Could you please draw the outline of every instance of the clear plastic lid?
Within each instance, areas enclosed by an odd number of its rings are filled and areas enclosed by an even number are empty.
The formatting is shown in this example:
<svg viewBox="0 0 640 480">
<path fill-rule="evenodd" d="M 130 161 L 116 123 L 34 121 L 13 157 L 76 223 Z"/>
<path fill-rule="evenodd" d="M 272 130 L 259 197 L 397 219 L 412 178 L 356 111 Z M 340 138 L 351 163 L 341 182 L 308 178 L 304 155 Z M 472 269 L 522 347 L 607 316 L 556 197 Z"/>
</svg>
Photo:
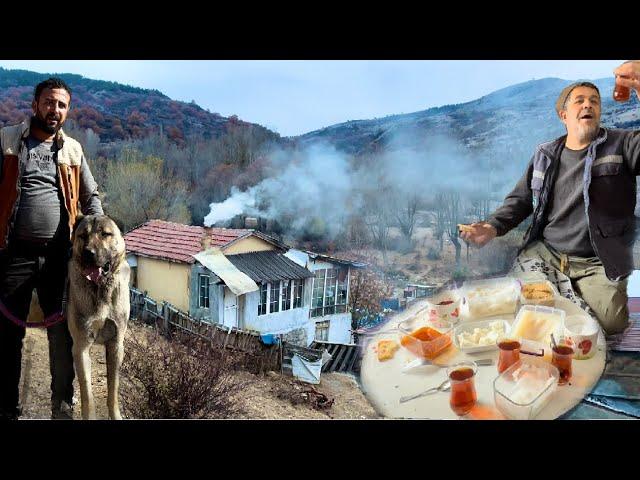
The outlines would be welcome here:
<svg viewBox="0 0 640 480">
<path fill-rule="evenodd" d="M 545 361 L 535 357 L 521 357 L 521 359 L 498 376 L 494 381 L 494 394 L 496 405 L 501 412 L 510 418 L 521 419 L 527 419 L 535 417 L 548 401 L 557 387 L 560 373 L 556 367 Z"/>
<path fill-rule="evenodd" d="M 545 345 L 550 345 L 550 334 L 561 335 L 564 333 L 564 322 L 566 315 L 565 310 L 539 305 L 525 305 L 520 308 L 509 333 L 509 336 L 541 343 Z"/>
<path fill-rule="evenodd" d="M 465 282 L 462 288 L 464 296 L 468 305 L 469 313 L 472 317 L 483 317 L 514 313 L 516 309 L 520 291 L 520 284 L 516 279 L 509 277 L 499 277 L 497 278 L 467 282 Z"/>
</svg>

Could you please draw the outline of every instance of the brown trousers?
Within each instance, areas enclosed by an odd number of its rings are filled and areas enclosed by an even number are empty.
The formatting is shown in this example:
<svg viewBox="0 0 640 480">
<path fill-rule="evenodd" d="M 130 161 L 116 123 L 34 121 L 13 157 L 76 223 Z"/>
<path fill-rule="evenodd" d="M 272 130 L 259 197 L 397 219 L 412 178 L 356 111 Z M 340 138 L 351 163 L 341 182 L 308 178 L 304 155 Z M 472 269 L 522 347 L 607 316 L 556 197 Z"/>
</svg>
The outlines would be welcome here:
<svg viewBox="0 0 640 480">
<path fill-rule="evenodd" d="M 608 279 L 602 263 L 598 257 L 584 257 L 568 256 L 557 251 L 542 242 L 538 241 L 530 245 L 521 253 L 520 258 L 539 258 L 547 264 L 569 278 L 576 294 L 583 298 L 593 311 L 607 335 L 619 333 L 629 325 L 629 318 L 627 288 L 628 279 L 615 282 Z"/>
</svg>

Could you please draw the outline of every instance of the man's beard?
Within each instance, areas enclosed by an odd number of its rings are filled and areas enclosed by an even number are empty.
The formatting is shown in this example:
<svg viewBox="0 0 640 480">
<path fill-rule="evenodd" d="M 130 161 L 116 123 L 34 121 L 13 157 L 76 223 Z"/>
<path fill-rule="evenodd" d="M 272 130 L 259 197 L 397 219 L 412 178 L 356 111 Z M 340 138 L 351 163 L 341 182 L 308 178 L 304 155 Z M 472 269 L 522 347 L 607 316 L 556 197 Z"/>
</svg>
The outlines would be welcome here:
<svg viewBox="0 0 640 480">
<path fill-rule="evenodd" d="M 580 143 L 591 143 L 596 137 L 599 131 L 600 127 L 600 122 L 596 122 L 595 124 L 591 125 L 586 125 L 578 124 L 576 133 Z"/>
<path fill-rule="evenodd" d="M 59 120 L 55 127 L 48 125 L 45 120 L 41 119 L 38 115 L 31 117 L 31 124 L 37 128 L 49 134 L 55 134 L 61 127 L 62 125 Z"/>
</svg>

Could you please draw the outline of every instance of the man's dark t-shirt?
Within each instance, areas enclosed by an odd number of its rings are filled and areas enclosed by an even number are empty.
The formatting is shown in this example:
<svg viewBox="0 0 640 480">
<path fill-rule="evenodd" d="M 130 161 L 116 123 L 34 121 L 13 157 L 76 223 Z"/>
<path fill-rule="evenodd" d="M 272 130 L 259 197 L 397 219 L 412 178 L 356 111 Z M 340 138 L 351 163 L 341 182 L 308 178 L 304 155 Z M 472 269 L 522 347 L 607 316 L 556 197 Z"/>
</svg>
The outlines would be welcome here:
<svg viewBox="0 0 640 480">
<path fill-rule="evenodd" d="M 31 136 L 27 140 L 28 156 L 21 179 L 21 192 L 13 230 L 13 238 L 34 241 L 53 239 L 59 229 L 68 231 L 67 216 L 61 197 L 58 186 L 56 153 L 53 141 L 41 141 Z"/>
<path fill-rule="evenodd" d="M 561 153 L 556 180 L 549 199 L 547 215 L 547 224 L 544 229 L 543 234 L 544 241 L 552 247 L 559 251 L 569 255 L 584 257 L 594 257 L 595 253 L 591 244 L 587 222 L 583 192 L 585 159 L 588 151 L 588 146 L 581 150 L 571 150 L 565 147 Z"/>
</svg>

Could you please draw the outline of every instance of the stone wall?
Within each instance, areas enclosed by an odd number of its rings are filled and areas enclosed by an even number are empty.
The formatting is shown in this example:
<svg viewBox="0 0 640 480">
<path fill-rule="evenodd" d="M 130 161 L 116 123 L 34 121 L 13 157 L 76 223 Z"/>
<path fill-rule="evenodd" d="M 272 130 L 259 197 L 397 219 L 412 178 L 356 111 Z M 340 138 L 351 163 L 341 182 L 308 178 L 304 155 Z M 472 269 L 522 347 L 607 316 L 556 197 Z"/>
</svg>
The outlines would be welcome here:
<svg viewBox="0 0 640 480">
<path fill-rule="evenodd" d="M 299 328 L 292 331 L 288 333 L 283 335 L 283 340 L 288 343 L 299 346 L 306 347 L 308 343 L 307 342 L 307 333 L 306 328 Z"/>
</svg>

